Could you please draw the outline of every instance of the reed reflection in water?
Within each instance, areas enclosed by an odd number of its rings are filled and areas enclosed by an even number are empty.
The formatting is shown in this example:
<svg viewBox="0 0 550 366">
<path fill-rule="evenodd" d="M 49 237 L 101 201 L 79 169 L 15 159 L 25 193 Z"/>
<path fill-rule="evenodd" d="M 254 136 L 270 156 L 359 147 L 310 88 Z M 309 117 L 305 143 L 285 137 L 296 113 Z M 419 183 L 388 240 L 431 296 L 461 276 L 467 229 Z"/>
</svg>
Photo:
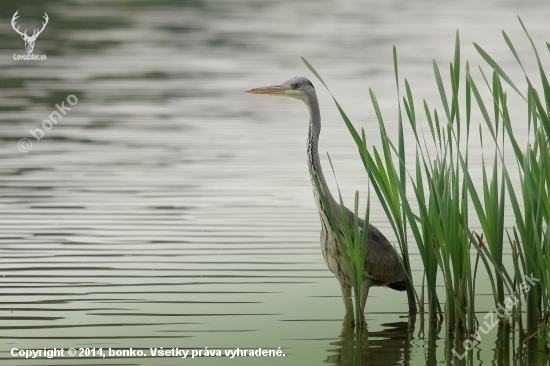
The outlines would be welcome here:
<svg viewBox="0 0 550 366">
<path fill-rule="evenodd" d="M 342 331 L 337 341 L 331 343 L 327 350 L 329 354 L 323 362 L 333 365 L 344 366 L 389 366 L 402 365 L 407 366 L 421 364 L 418 358 L 418 353 L 423 354 L 425 365 L 434 365 L 443 363 L 447 365 L 484 365 L 480 343 L 472 342 L 472 346 L 464 347 L 464 341 L 474 339 L 470 335 L 459 332 L 454 332 L 448 335 L 435 323 L 417 323 L 414 316 L 410 322 L 405 321 L 381 324 L 382 329 L 371 333 L 367 328 L 359 329 L 351 326 L 345 320 L 342 324 Z M 505 366 L 521 366 L 546 365 L 550 362 L 550 358 L 546 352 L 529 351 L 529 347 L 536 348 L 535 344 L 519 341 L 517 335 L 498 327 L 497 336 L 492 350 L 493 354 L 492 365 Z M 444 354 L 438 353 L 438 347 L 444 347 Z"/>
</svg>

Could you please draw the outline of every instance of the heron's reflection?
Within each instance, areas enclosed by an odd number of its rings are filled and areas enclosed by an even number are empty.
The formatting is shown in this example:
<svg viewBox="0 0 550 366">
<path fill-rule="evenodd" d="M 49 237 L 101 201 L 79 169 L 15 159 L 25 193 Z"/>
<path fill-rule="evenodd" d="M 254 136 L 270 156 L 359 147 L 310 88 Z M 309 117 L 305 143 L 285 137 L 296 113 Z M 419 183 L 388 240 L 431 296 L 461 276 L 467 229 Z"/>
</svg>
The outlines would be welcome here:
<svg viewBox="0 0 550 366">
<path fill-rule="evenodd" d="M 385 329 L 374 332 L 369 332 L 366 326 L 361 329 L 350 326 L 349 321 L 344 321 L 342 331 L 338 341 L 330 343 L 335 348 L 328 348 L 330 355 L 326 358 L 325 362 L 329 364 L 343 366 L 381 366 L 408 365 L 409 354 L 410 350 L 410 344 L 414 330 L 414 322 L 410 322 L 404 321 L 400 322 L 381 324 Z"/>
</svg>

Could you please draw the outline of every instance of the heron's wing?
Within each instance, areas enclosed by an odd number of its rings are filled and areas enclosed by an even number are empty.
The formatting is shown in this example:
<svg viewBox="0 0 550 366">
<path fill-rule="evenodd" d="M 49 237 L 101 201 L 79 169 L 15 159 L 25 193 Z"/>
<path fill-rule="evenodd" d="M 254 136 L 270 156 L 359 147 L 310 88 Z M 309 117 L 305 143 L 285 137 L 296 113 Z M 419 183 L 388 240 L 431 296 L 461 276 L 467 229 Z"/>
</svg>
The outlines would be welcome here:
<svg viewBox="0 0 550 366">
<path fill-rule="evenodd" d="M 374 279 L 386 282 L 394 282 L 405 281 L 406 278 L 400 256 L 395 249 L 378 229 L 371 224 L 368 231 L 367 248 L 367 253 L 365 259 L 365 270 L 374 277 Z"/>
<path fill-rule="evenodd" d="M 376 280 L 384 282 L 394 282 L 405 281 L 406 278 L 401 259 L 396 250 L 382 233 L 374 225 L 369 225 L 367 243 L 367 251 L 365 259 L 365 271 Z M 353 236 L 353 224 L 355 216 L 353 212 L 346 208 L 346 211 L 352 234 Z M 358 218 L 359 227 L 363 228 L 360 235 L 363 235 L 364 225 L 364 220 Z"/>
</svg>

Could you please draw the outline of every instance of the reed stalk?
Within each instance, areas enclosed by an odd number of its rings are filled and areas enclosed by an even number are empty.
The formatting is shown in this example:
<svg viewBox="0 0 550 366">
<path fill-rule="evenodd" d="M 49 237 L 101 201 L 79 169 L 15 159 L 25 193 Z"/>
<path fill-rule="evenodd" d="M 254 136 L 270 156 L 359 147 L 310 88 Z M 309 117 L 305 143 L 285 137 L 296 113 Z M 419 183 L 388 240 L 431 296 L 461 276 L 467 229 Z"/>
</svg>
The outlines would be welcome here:
<svg viewBox="0 0 550 366">
<path fill-rule="evenodd" d="M 526 94 L 522 92 L 493 58 L 474 42 L 474 47 L 493 70 L 489 79 L 480 66 L 479 70 L 492 97 L 487 104 L 467 62 L 461 67 L 459 32 L 456 33 L 454 59 L 449 65 L 449 80 L 445 82 L 437 62 L 433 61 L 434 76 L 444 113 L 430 107 L 426 100 L 422 101 L 423 117 L 429 128 L 428 137 L 424 134 L 408 79 L 403 80 L 405 94 L 401 96 L 396 47 L 392 50 L 398 102 L 397 139 L 388 136 L 385 121 L 374 91 L 368 89 L 378 124 L 382 149 L 368 148 L 364 128 L 359 132 L 334 97 L 335 104 L 357 146 L 367 174 L 397 239 L 408 279 L 409 310 L 416 309 L 416 302 L 424 312 L 424 285 L 419 299 L 414 289 L 409 254 L 410 233 L 421 256 L 428 293 L 428 313 L 431 320 L 441 319 L 443 313 L 436 288 L 439 271 L 445 287 L 445 318 L 447 329 L 475 330 L 475 280 L 479 260 L 488 273 L 496 308 L 505 303 L 506 294 L 513 295 L 525 289 L 525 278 L 535 278 L 525 293 L 526 317 L 524 339 L 535 338 L 538 349 L 547 345 L 550 313 L 550 85 L 536 48 L 523 22 L 519 19 L 536 57 L 542 91 L 540 95 L 526 74 Z M 479 129 L 479 142 L 482 148 L 488 143 L 495 144 L 489 166 L 483 154 L 481 179 L 472 177 L 469 170 L 469 150 L 473 107 L 477 107 L 482 117 Z M 349 260 L 349 269 L 353 273 L 355 297 L 360 296 L 360 287 L 355 287 L 361 280 L 359 262 L 367 249 L 359 234 L 356 219 L 354 223 L 347 223 L 342 248 Z M 509 111 L 507 85 L 526 101 L 530 143 L 522 149 L 515 136 Z M 520 175 L 520 186 L 515 188 L 506 165 L 504 148 L 510 143 Z M 512 311 L 513 321 L 504 316 L 501 328 L 509 332 L 509 326 L 517 324 L 524 329 L 521 298 Z M 415 141 L 414 148 L 405 145 L 402 105 Z M 512 250 L 512 267 L 506 268 L 503 259 L 506 239 Z M 508 35 L 503 31 L 504 39 L 521 68 L 525 69 Z M 516 225 L 505 228 L 504 217 L 507 210 L 513 210 Z M 330 92 L 322 78 L 308 61 L 302 58 L 306 65 Z M 478 220 L 481 230 L 471 230 L 471 216 Z M 414 156 L 413 169 L 408 169 L 406 157 Z M 358 213 L 358 193 L 354 201 L 356 218 Z M 471 261 L 472 255 L 476 255 L 475 265 Z M 368 223 L 369 204 L 365 219 Z M 475 210 L 469 212 L 470 202 Z"/>
<path fill-rule="evenodd" d="M 363 227 L 359 224 L 359 192 L 356 190 L 354 205 L 354 218 L 353 222 L 349 222 L 338 183 L 337 182 L 341 213 L 341 220 L 342 226 L 338 226 L 337 213 L 333 212 L 315 174 L 311 171 L 310 173 L 319 194 L 332 228 L 336 236 L 339 248 L 343 255 L 344 263 L 351 280 L 354 295 L 353 307 L 346 312 L 350 317 L 351 322 L 361 328 L 364 326 L 364 314 L 361 310 L 360 302 L 361 298 L 364 267 L 364 259 L 367 251 L 368 235 L 363 235 L 363 228 L 369 228 L 370 194 L 368 196 L 365 215 L 363 221 Z M 330 157 L 327 153 L 334 175 L 334 168 Z M 343 227 L 343 236 L 339 227 Z"/>
</svg>

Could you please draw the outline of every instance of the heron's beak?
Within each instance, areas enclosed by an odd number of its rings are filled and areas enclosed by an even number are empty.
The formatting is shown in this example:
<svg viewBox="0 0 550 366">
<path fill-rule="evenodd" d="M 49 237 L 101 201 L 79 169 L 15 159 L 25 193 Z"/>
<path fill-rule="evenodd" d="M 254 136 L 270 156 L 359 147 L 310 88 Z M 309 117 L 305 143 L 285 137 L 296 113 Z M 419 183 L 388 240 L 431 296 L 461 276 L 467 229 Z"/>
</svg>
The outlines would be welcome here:
<svg viewBox="0 0 550 366">
<path fill-rule="evenodd" d="M 285 93 L 285 89 L 283 85 L 273 85 L 269 86 L 251 89 L 245 92 L 255 94 L 283 94 Z"/>
</svg>

